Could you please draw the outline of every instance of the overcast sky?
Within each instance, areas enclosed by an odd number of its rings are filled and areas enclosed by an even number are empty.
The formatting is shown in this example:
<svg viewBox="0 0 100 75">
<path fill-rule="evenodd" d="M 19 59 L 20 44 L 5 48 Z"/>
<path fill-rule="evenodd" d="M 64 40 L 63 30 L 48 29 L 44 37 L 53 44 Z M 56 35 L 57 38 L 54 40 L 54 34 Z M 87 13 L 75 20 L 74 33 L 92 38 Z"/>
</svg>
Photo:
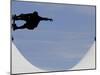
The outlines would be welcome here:
<svg viewBox="0 0 100 75">
<path fill-rule="evenodd" d="M 47 21 L 41 21 L 36 29 L 32 30 L 22 29 L 24 30 L 17 30 L 13 32 L 12 33 L 14 38 L 14 42 L 16 46 L 22 54 L 31 64 L 36 66 L 41 69 L 53 71 L 51 70 L 65 70 L 69 69 L 79 62 L 84 56 L 88 50 L 91 46 L 94 40 L 95 34 L 95 7 L 91 6 L 70 5 L 66 4 L 53 4 L 43 3 L 25 2 L 12 1 L 12 14 L 14 14 L 18 15 L 22 13 L 31 13 L 37 10 L 40 16 L 52 18 L 54 20 L 53 22 Z M 16 21 L 17 25 L 20 26 L 24 24 L 26 22 L 22 21 Z"/>
</svg>

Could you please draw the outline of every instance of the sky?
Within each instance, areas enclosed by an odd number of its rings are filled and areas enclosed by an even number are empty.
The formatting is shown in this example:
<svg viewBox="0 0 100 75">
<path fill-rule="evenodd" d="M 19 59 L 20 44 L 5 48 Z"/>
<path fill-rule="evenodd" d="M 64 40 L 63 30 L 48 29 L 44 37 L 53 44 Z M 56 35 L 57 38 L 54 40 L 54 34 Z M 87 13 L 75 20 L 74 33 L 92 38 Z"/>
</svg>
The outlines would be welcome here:
<svg viewBox="0 0 100 75">
<path fill-rule="evenodd" d="M 35 11 L 38 11 L 39 15 L 43 17 L 53 18 L 53 22 L 47 21 L 41 21 L 38 26 L 38 27 L 33 30 L 27 30 L 27 29 L 11 31 L 14 38 L 14 43 L 24 57 L 33 65 L 34 65 L 39 68 L 42 69 L 49 71 L 67 70 L 71 68 L 81 61 L 80 60 L 85 56 L 85 55 L 88 51 L 92 44 L 93 44 L 95 36 L 95 7 L 93 6 L 78 5 L 62 4 L 43 3 L 29 2 L 12 1 L 12 16 L 13 14 L 20 15 L 22 12 L 23 14 L 30 13 L 31 13 Z M 16 21 L 16 24 L 19 26 L 23 25 L 26 22 L 22 21 Z"/>
</svg>

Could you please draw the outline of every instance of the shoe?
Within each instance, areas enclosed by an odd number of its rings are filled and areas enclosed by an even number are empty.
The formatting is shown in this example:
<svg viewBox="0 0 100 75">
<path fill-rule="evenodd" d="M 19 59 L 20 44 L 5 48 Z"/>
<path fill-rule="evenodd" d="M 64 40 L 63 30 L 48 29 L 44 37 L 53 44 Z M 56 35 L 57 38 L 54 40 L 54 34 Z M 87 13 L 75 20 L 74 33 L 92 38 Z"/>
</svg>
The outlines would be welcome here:
<svg viewBox="0 0 100 75">
<path fill-rule="evenodd" d="M 14 31 L 18 28 L 17 27 L 16 24 L 12 24 L 12 27 Z"/>
</svg>

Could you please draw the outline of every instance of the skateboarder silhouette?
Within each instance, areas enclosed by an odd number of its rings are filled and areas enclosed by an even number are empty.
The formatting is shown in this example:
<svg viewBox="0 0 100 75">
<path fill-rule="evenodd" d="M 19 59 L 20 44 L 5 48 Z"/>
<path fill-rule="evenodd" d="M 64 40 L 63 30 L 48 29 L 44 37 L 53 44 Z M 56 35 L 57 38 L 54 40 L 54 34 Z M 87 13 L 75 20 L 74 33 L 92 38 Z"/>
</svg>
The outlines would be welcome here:
<svg viewBox="0 0 100 75">
<path fill-rule="evenodd" d="M 15 15 L 11 18 L 13 19 L 13 23 L 12 26 L 13 30 L 21 29 L 25 29 L 26 28 L 30 30 L 32 30 L 37 27 L 40 21 L 52 21 L 54 20 L 46 17 L 43 17 L 39 16 L 37 11 L 32 12 L 34 13 L 25 14 L 21 14 L 18 16 Z M 27 22 L 25 24 L 21 26 L 17 26 L 15 22 L 16 21 L 18 20 L 23 20 Z"/>
</svg>

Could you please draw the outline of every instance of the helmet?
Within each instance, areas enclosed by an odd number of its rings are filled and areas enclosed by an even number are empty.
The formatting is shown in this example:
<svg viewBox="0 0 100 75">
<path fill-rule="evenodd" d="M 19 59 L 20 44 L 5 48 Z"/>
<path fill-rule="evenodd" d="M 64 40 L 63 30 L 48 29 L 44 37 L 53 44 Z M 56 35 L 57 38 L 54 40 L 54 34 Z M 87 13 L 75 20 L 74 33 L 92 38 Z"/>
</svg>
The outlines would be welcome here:
<svg viewBox="0 0 100 75">
<path fill-rule="evenodd" d="M 38 15 L 38 12 L 36 11 L 33 12 L 34 15 Z"/>
</svg>

